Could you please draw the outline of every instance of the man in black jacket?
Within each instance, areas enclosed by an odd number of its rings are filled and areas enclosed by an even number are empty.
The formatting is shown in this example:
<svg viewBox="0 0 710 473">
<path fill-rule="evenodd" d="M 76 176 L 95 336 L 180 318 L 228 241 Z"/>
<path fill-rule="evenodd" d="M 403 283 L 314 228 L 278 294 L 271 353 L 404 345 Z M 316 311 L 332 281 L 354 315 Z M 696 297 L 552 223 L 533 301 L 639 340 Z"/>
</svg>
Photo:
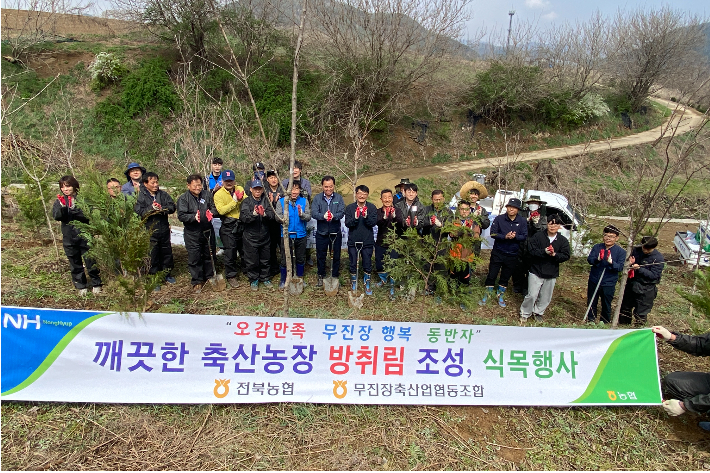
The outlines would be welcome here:
<svg viewBox="0 0 710 473">
<path fill-rule="evenodd" d="M 542 322 L 544 313 L 551 300 L 556 280 L 559 275 L 559 264 L 570 259 L 571 254 L 568 240 L 562 235 L 558 233 L 560 227 L 563 223 L 560 217 L 556 213 L 548 218 L 546 231 L 539 231 L 527 241 L 527 251 L 530 262 L 530 272 L 528 278 L 528 291 L 520 308 L 520 321 L 523 325 L 532 314 L 537 322 Z"/>
<path fill-rule="evenodd" d="M 325 274 L 326 261 L 328 249 L 332 248 L 333 256 L 331 273 L 333 277 L 338 278 L 340 269 L 340 258 L 342 242 L 341 221 L 345 212 L 345 207 L 342 196 L 335 192 L 335 177 L 327 175 L 321 179 L 322 192 L 314 196 L 311 206 L 311 216 L 317 221 L 317 225 L 315 238 L 317 263 L 317 282 L 316 287 L 322 287 Z"/>
<path fill-rule="evenodd" d="M 348 205 L 345 210 L 345 225 L 349 229 L 348 244 L 348 250 L 352 291 L 356 290 L 357 276 L 358 248 L 363 262 L 365 293 L 372 296 L 371 283 L 371 270 L 372 256 L 375 242 L 373 228 L 377 223 L 377 209 L 374 204 L 366 201 L 369 195 L 369 188 L 364 185 L 358 185 L 355 190 L 356 202 Z"/>
<path fill-rule="evenodd" d="M 215 275 L 215 269 L 212 264 L 212 258 L 215 253 L 216 245 L 214 230 L 211 222 L 216 211 L 214 205 L 212 191 L 203 188 L 203 177 L 198 174 L 193 174 L 187 177 L 187 191 L 178 198 L 177 205 L 178 218 L 184 225 L 184 240 L 186 249 L 188 253 L 188 269 L 191 275 L 191 281 L 195 295 L 200 293 L 206 281 Z"/>
<path fill-rule="evenodd" d="M 647 316 L 650 312 L 657 294 L 657 286 L 660 282 L 664 264 L 664 259 L 661 253 L 656 249 L 659 241 L 654 237 L 648 236 L 642 238 L 642 245 L 634 249 L 629 260 L 630 265 L 629 281 L 625 290 L 620 311 L 619 323 L 626 324 L 632 324 L 632 317 L 635 317 L 637 322 L 642 325 L 646 324 Z"/>
<path fill-rule="evenodd" d="M 270 267 L 270 225 L 275 219 L 275 212 L 264 196 L 264 185 L 260 179 L 253 179 L 251 183 L 251 194 L 241 203 L 240 219 L 244 226 L 243 237 L 244 260 L 248 278 L 252 290 L 257 291 L 260 280 L 267 289 L 272 289 L 273 285 L 269 279 Z"/>
<path fill-rule="evenodd" d="M 394 204 L 397 211 L 395 215 L 395 220 L 397 224 L 397 231 L 398 235 L 402 235 L 408 228 L 415 228 L 421 236 L 427 223 L 425 207 L 418 198 L 418 187 L 415 183 L 403 184 L 404 194 L 404 198 Z"/>
<path fill-rule="evenodd" d="M 157 174 L 152 172 L 148 172 L 143 175 L 142 183 L 134 209 L 144 222 L 147 229 L 152 230 L 150 255 L 151 261 L 149 274 L 155 274 L 159 271 L 165 271 L 165 281 L 173 285 L 176 281 L 171 275 L 174 264 L 171 242 L 170 227 L 167 216 L 176 212 L 176 206 L 172 198 L 164 191 L 159 188 L 159 178 Z M 156 290 L 160 290 L 160 286 L 156 286 Z"/>
<path fill-rule="evenodd" d="M 378 227 L 377 239 L 375 243 L 375 256 L 376 270 L 380 279 L 376 284 L 378 288 L 385 284 L 390 284 L 390 298 L 394 298 L 394 282 L 385 270 L 384 265 L 384 255 L 388 253 L 391 259 L 395 259 L 399 256 L 394 250 L 390 250 L 388 245 L 385 240 L 387 236 L 391 231 L 395 231 L 395 215 L 397 211 L 393 204 L 394 197 L 391 189 L 385 189 L 381 191 L 381 199 L 383 206 L 377 211 L 377 229 Z"/>
<path fill-rule="evenodd" d="M 672 372 L 665 376 L 665 383 L 666 399 L 663 403 L 663 407 L 669 415 L 674 416 L 682 415 L 687 411 L 698 413 L 710 413 L 710 373 L 694 372 Z M 662 338 L 675 348 L 695 356 L 710 356 L 710 333 L 698 336 L 683 335 L 676 332 L 671 332 L 661 326 L 653 326 L 652 330 L 658 338 Z M 700 426 L 706 430 L 710 430 L 710 422 L 701 422 Z"/>
</svg>

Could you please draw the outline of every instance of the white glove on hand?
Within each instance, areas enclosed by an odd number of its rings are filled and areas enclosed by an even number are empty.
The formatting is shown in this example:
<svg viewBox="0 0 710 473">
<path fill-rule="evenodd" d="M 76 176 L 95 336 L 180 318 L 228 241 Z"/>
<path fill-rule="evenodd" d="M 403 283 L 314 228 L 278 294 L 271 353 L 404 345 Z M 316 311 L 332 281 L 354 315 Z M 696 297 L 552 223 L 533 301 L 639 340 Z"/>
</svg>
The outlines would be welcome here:
<svg viewBox="0 0 710 473">
<path fill-rule="evenodd" d="M 668 415 L 675 417 L 675 416 L 679 416 L 685 413 L 685 408 L 681 405 L 681 401 L 674 399 L 670 399 L 672 400 L 667 400 L 662 403 L 662 406 Z"/>
<path fill-rule="evenodd" d="M 607 261 L 609 264 L 613 264 L 612 260 L 611 251 L 608 252 Z"/>
<path fill-rule="evenodd" d="M 652 328 L 652 332 L 656 334 L 661 336 L 665 341 L 670 341 L 673 337 L 673 335 L 667 329 L 662 326 L 655 326 L 653 327 Z"/>
<path fill-rule="evenodd" d="M 255 209 L 257 208 L 255 208 L 252 213 L 255 217 L 256 216 L 258 215 L 258 211 Z"/>
<path fill-rule="evenodd" d="M 438 227 L 442 227 L 442 222 L 437 218 L 439 217 L 435 217 L 434 224 Z"/>
</svg>

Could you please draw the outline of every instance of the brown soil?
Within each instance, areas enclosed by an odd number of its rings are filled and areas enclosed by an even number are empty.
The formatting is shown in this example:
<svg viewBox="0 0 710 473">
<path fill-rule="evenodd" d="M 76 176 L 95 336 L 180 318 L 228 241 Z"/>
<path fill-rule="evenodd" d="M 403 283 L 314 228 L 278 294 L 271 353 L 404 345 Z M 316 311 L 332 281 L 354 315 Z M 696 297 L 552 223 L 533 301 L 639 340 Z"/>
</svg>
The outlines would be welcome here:
<svg viewBox="0 0 710 473">
<path fill-rule="evenodd" d="M 95 56 L 91 53 L 83 51 L 52 51 L 38 54 L 31 57 L 28 62 L 28 66 L 36 72 L 38 76 L 42 78 L 53 77 L 59 74 L 68 74 L 78 63 L 82 62 L 87 65 L 92 62 Z"/>
<path fill-rule="evenodd" d="M 24 33 L 33 25 L 38 25 L 45 32 L 56 37 L 77 38 L 86 35 L 113 36 L 127 33 L 138 29 L 139 25 L 126 21 L 87 16 L 42 12 L 34 12 L 25 10 L 1 9 L 3 39 L 16 37 Z"/>
</svg>

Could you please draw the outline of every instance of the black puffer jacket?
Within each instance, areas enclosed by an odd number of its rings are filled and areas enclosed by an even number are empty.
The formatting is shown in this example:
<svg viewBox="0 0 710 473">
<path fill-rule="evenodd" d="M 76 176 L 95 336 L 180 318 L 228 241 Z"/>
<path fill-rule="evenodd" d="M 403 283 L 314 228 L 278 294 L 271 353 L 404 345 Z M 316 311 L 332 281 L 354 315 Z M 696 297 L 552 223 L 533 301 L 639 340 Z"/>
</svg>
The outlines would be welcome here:
<svg viewBox="0 0 710 473">
<path fill-rule="evenodd" d="M 75 244 L 84 239 L 80 235 L 79 229 L 70 224 L 75 221 L 86 223 L 90 222 L 88 219 L 83 213 L 75 204 L 71 207 L 63 206 L 58 198 L 54 203 L 53 208 L 53 218 L 56 220 L 61 222 L 61 227 L 63 238 L 63 244 L 68 245 Z M 75 203 L 76 197 L 72 197 Z"/>
<path fill-rule="evenodd" d="M 373 229 L 377 222 L 377 209 L 374 204 L 366 201 L 367 217 L 360 216 L 359 218 L 354 217 L 358 206 L 356 202 L 348 205 L 345 210 L 345 225 L 349 228 L 348 242 L 348 246 L 355 246 L 355 242 L 362 242 L 364 246 L 374 246 L 375 241 L 374 238 Z"/>
<path fill-rule="evenodd" d="M 669 342 L 673 347 L 695 356 L 710 356 L 710 333 L 697 336 L 686 335 L 673 332 L 677 338 L 673 341 Z M 696 395 L 695 397 L 682 400 L 687 409 L 696 413 L 701 413 L 710 412 L 710 393 Z"/>
<path fill-rule="evenodd" d="M 168 215 L 175 213 L 176 209 L 175 203 L 168 193 L 159 189 L 153 197 L 145 186 L 141 186 L 140 191 L 134 209 L 137 214 L 144 220 L 147 228 L 153 228 L 153 235 L 165 235 L 170 233 L 170 226 L 168 220 Z M 161 211 L 155 211 L 152 206 L 155 201 L 161 206 Z"/>
<path fill-rule="evenodd" d="M 426 208 L 419 200 L 417 196 L 408 210 L 406 200 L 406 198 L 394 205 L 397 210 L 395 216 L 395 220 L 397 224 L 397 231 L 398 235 L 402 235 L 406 229 L 415 227 L 419 234 L 421 235 L 427 223 L 426 218 Z M 406 224 L 406 220 L 409 215 L 410 221 L 409 225 Z M 413 217 L 416 216 L 417 225 L 415 226 Z M 416 206 L 416 212 L 410 209 Z"/>
<path fill-rule="evenodd" d="M 271 223 L 275 221 L 275 213 L 263 194 L 258 200 L 251 195 L 243 200 L 240 211 L 240 220 L 244 226 L 243 238 L 248 239 L 255 245 L 270 241 L 269 231 Z M 265 212 L 265 216 L 253 215 L 254 210 L 257 205 L 263 205 Z"/>
<path fill-rule="evenodd" d="M 528 239 L 527 244 L 527 253 L 531 262 L 530 272 L 541 278 L 548 279 L 557 278 L 559 275 L 559 264 L 570 259 L 571 254 L 569 242 L 564 236 L 558 233 L 552 244 L 556 256 L 549 256 L 544 250 L 551 244 L 546 230 L 537 232 L 534 236 Z"/>
<path fill-rule="evenodd" d="M 395 222 L 396 214 L 401 211 L 395 208 L 395 214 L 385 219 L 384 216 L 384 206 L 377 210 L 377 223 L 378 231 L 376 243 L 377 245 L 386 248 L 390 247 L 384 241 L 388 233 L 394 229 L 395 229 Z"/>
<path fill-rule="evenodd" d="M 212 192 L 208 189 L 203 189 L 197 198 L 189 190 L 179 197 L 177 203 L 177 210 L 178 218 L 184 225 L 185 231 L 193 233 L 201 232 L 212 228 L 212 224 L 208 220 L 206 213 L 207 209 L 214 215 L 218 214 L 214 205 Z M 200 222 L 197 221 L 196 216 L 199 209 L 200 215 Z"/>
<path fill-rule="evenodd" d="M 437 242 L 442 240 L 441 229 L 442 228 L 453 221 L 454 215 L 450 209 L 444 205 L 441 209 L 438 210 L 432 205 L 425 207 L 426 220 L 426 224 L 423 231 L 423 235 L 430 234 L 434 240 Z M 431 224 L 431 216 L 436 216 L 442 224 L 442 227 L 439 227 L 434 224 Z M 444 235 L 442 239 L 446 240 L 446 235 Z"/>
</svg>

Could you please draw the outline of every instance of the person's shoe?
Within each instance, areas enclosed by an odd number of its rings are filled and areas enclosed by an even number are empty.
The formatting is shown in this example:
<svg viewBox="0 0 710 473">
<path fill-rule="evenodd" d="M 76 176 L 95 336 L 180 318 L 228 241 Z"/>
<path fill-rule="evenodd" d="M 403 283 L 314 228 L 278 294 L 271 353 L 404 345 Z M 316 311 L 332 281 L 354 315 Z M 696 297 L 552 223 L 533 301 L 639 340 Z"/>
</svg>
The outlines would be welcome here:
<svg viewBox="0 0 710 473">
<path fill-rule="evenodd" d="M 85 288 L 81 289 L 79 289 L 78 292 L 79 296 L 86 296 L 88 294 L 88 290 Z"/>
<path fill-rule="evenodd" d="M 539 314 L 533 314 L 535 322 L 540 323 L 544 322 L 543 321 L 543 316 Z"/>
<path fill-rule="evenodd" d="M 499 285 L 498 288 L 497 294 L 498 304 L 500 307 L 504 308 L 508 305 L 505 302 L 504 297 L 505 291 L 506 293 L 506 288 L 504 287 Z"/>
<path fill-rule="evenodd" d="M 493 297 L 494 293 L 494 287 L 492 286 L 487 286 L 486 291 L 482 299 L 478 304 L 482 306 L 486 305 L 488 300 Z"/>
<path fill-rule="evenodd" d="M 698 423 L 698 426 L 702 429 L 706 431 L 710 431 L 710 422 L 706 421 L 702 421 Z"/>
<path fill-rule="evenodd" d="M 355 274 L 351 274 L 350 277 L 351 287 L 351 291 L 354 292 L 356 291 L 357 287 L 357 275 Z"/>
<path fill-rule="evenodd" d="M 204 283 L 199 283 L 194 285 L 193 286 L 193 293 L 196 294 L 200 294 L 204 285 Z"/>
<path fill-rule="evenodd" d="M 259 282 L 260 281 L 256 280 L 250 283 L 250 287 L 252 291 L 256 291 L 258 290 L 258 286 Z"/>
<path fill-rule="evenodd" d="M 161 291 L 161 287 L 162 286 L 158 285 L 153 289 L 153 292 L 159 292 Z"/>
<path fill-rule="evenodd" d="M 377 274 L 380 280 L 376 282 L 376 287 L 379 288 L 386 284 L 387 284 L 389 277 L 387 272 L 381 272 Z"/>
<path fill-rule="evenodd" d="M 443 302 L 442 301 L 441 297 L 437 295 L 434 299 L 435 304 L 439 305 Z"/>
<path fill-rule="evenodd" d="M 317 280 L 316 287 L 322 287 L 323 285 L 323 276 L 319 275 L 317 275 Z"/>
<path fill-rule="evenodd" d="M 365 272 L 363 279 L 365 287 L 365 291 L 366 295 L 372 295 L 373 293 L 372 291 L 370 281 L 371 283 L 371 275 L 366 273 Z"/>
<path fill-rule="evenodd" d="M 269 280 L 267 280 L 263 282 L 263 284 L 265 288 L 270 290 L 274 288 L 274 287 L 271 281 Z"/>
<path fill-rule="evenodd" d="M 296 264 L 296 277 L 301 278 L 303 278 L 305 273 L 305 265 L 300 264 Z"/>
<path fill-rule="evenodd" d="M 459 305 L 461 310 L 465 312 L 466 310 L 467 312 L 467 307 L 464 303 L 460 303 Z"/>
<path fill-rule="evenodd" d="M 94 286 L 92 289 L 92 293 L 96 295 L 101 294 L 102 292 L 102 287 L 100 286 Z"/>
<path fill-rule="evenodd" d="M 229 278 L 228 277 L 227 282 L 231 288 L 237 288 L 239 284 L 237 278 L 235 277 L 233 278 Z"/>
<path fill-rule="evenodd" d="M 175 278 L 171 276 L 167 276 L 165 279 L 166 282 L 170 284 L 176 284 L 176 280 Z"/>
<path fill-rule="evenodd" d="M 596 320 L 594 319 L 586 318 L 585 321 L 586 323 L 591 324 L 596 324 Z"/>
<path fill-rule="evenodd" d="M 519 319 L 519 324 L 522 326 L 526 325 L 528 318 L 521 315 Z"/>
<path fill-rule="evenodd" d="M 314 266 L 315 264 L 313 257 L 312 256 L 308 258 L 307 264 L 310 266 Z"/>
</svg>

